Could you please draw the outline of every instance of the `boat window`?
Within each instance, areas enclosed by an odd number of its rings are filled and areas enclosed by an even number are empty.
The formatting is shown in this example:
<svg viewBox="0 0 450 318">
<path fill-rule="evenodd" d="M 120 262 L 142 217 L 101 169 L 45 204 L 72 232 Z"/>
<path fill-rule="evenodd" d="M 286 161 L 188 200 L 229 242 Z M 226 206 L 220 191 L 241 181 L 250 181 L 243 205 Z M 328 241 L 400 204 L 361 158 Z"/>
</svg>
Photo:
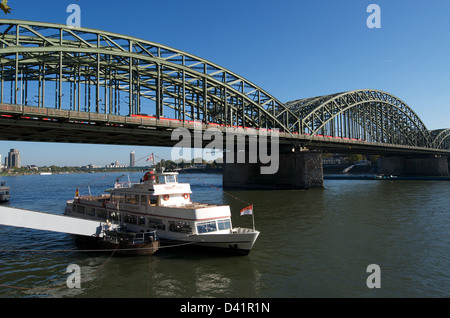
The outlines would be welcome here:
<svg viewBox="0 0 450 318">
<path fill-rule="evenodd" d="M 145 195 L 141 195 L 140 197 L 140 201 L 141 205 L 146 205 L 147 203 L 147 196 Z"/>
<path fill-rule="evenodd" d="M 166 175 L 166 183 L 176 183 L 177 181 L 176 175 Z"/>
<path fill-rule="evenodd" d="M 156 205 L 157 203 L 157 196 L 150 196 L 150 204 L 152 205 Z"/>
<path fill-rule="evenodd" d="M 145 226 L 145 217 L 140 216 L 138 219 L 138 225 L 143 226 Z"/>
<path fill-rule="evenodd" d="M 86 213 L 85 212 L 85 207 L 81 205 L 77 205 L 76 208 L 76 212 L 82 214 Z"/>
<path fill-rule="evenodd" d="M 119 202 L 121 203 L 124 202 L 123 197 L 123 195 L 121 194 L 113 194 L 112 197 L 112 201 Z"/>
<path fill-rule="evenodd" d="M 192 226 L 190 223 L 181 221 L 169 221 L 169 230 L 173 232 L 190 233 L 192 233 Z"/>
<path fill-rule="evenodd" d="M 138 203 L 139 197 L 138 199 L 138 195 L 132 194 L 125 194 L 125 202 L 127 203 L 134 204 Z"/>
<path fill-rule="evenodd" d="M 211 221 L 207 222 L 197 223 L 197 232 L 200 233 L 205 233 L 212 232 L 217 230 L 215 221 Z"/>
<path fill-rule="evenodd" d="M 231 228 L 231 223 L 230 219 L 222 219 L 224 220 L 218 220 L 217 222 L 219 231 L 220 230 L 226 230 Z"/>
<path fill-rule="evenodd" d="M 149 218 L 148 221 L 148 227 L 151 228 L 161 230 L 165 230 L 165 226 L 162 220 L 151 218 Z"/>
<path fill-rule="evenodd" d="M 162 175 L 158 176 L 159 182 L 160 184 L 169 183 L 176 183 L 178 182 L 177 177 L 177 175 L 169 174 L 165 175 Z"/>
<path fill-rule="evenodd" d="M 125 223 L 132 224 L 136 225 L 136 222 L 137 220 L 135 215 L 125 214 L 123 214 L 123 219 Z"/>
<path fill-rule="evenodd" d="M 95 208 L 91 207 L 88 207 L 87 210 L 87 215 L 91 216 L 95 216 Z"/>
<path fill-rule="evenodd" d="M 102 219 L 106 219 L 107 215 L 107 211 L 104 209 L 97 209 L 97 217 Z"/>
</svg>

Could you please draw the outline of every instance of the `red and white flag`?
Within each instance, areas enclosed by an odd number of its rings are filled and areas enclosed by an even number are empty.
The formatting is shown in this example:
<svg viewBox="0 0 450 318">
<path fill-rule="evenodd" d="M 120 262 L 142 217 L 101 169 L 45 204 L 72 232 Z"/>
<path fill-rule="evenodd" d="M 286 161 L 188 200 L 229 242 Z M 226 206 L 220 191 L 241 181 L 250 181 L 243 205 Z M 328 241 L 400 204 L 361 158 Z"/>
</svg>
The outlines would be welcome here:
<svg viewBox="0 0 450 318">
<path fill-rule="evenodd" d="M 242 216 L 243 215 L 252 215 L 253 213 L 253 205 L 249 205 L 251 206 L 246 207 L 240 211 L 240 215 Z"/>
</svg>

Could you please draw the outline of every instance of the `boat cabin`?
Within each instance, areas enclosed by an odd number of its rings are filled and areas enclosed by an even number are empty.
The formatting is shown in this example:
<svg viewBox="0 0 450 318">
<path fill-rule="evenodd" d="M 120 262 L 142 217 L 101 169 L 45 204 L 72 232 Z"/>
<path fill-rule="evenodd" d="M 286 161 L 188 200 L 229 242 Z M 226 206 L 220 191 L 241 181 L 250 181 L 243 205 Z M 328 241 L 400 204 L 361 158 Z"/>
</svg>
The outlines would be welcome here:
<svg viewBox="0 0 450 318">
<path fill-rule="evenodd" d="M 152 171 L 148 171 L 144 176 L 141 182 L 133 184 L 129 182 L 116 183 L 114 188 L 111 192 L 111 200 L 120 203 L 147 206 L 159 206 L 182 207 L 191 203 L 190 197 L 192 192 L 188 183 L 178 183 L 178 173 L 163 173 L 157 174 Z"/>
<path fill-rule="evenodd" d="M 0 182 L 0 202 L 5 202 L 9 201 L 10 197 L 10 187 L 5 185 L 5 182 L 1 181 L 3 182 Z"/>
<path fill-rule="evenodd" d="M 224 231 L 228 232 L 232 229 L 230 208 L 226 205 L 218 205 L 191 202 L 191 189 L 189 183 L 178 183 L 178 174 L 170 172 L 162 173 L 156 173 L 149 171 L 144 176 L 140 182 L 116 182 L 113 189 L 108 190 L 109 194 L 105 194 L 101 196 L 82 196 L 74 199 L 73 206 L 68 208 L 67 213 L 94 219 L 108 219 L 114 223 L 121 223 L 126 225 L 129 229 L 137 232 L 153 228 L 157 229 L 160 237 L 164 237 L 164 233 L 175 235 L 203 234 Z"/>
</svg>

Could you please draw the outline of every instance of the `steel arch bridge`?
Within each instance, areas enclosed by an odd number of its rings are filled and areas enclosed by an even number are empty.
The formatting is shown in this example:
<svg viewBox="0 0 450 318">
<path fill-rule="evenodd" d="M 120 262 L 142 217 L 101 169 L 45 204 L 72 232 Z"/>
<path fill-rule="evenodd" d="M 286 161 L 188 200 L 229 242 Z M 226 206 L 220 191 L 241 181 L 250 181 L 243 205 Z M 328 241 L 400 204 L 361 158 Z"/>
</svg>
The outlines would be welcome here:
<svg viewBox="0 0 450 318">
<path fill-rule="evenodd" d="M 285 103 L 299 118 L 302 118 L 301 125 L 303 133 L 308 134 L 376 142 L 413 146 L 428 147 L 431 136 L 425 125 L 410 107 L 400 99 L 383 91 L 365 89 L 367 90 L 358 90 L 299 100 Z"/>
<path fill-rule="evenodd" d="M 0 104 L 11 106 L 0 108 L 0 113 L 3 119 L 22 114 L 21 118 L 67 122 L 89 113 L 89 120 L 76 122 L 81 123 L 110 125 L 115 117 L 118 123 L 140 127 L 148 123 L 147 119 L 171 119 L 181 123 L 194 122 L 221 127 L 238 127 L 269 130 L 278 129 L 292 142 L 309 140 L 313 136 L 337 139 L 435 149 L 450 149 L 449 141 L 450 132 L 446 130 L 431 133 L 408 105 L 393 95 L 377 90 L 358 90 L 282 103 L 272 95 L 246 79 L 216 64 L 188 53 L 156 43 L 128 36 L 97 30 L 57 24 L 16 20 L 0 20 Z M 140 121 L 117 120 L 120 117 L 140 118 Z M 28 117 L 24 107 L 34 116 Z"/>
<path fill-rule="evenodd" d="M 438 129 L 440 130 L 435 130 L 431 131 L 431 140 L 432 142 L 431 147 L 437 149 L 450 149 L 450 129 Z"/>
</svg>

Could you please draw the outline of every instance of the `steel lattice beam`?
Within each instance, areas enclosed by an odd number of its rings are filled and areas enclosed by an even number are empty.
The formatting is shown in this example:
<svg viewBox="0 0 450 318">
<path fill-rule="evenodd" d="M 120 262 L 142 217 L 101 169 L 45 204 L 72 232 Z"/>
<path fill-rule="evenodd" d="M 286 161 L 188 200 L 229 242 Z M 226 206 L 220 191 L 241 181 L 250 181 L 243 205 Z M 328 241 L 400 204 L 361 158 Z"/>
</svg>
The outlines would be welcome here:
<svg viewBox="0 0 450 318">
<path fill-rule="evenodd" d="M 450 129 L 442 129 L 438 130 L 434 130 L 430 132 L 432 139 L 432 148 L 439 149 L 450 149 Z"/>
<path fill-rule="evenodd" d="M 38 106 L 47 107 L 45 94 L 54 96 L 56 108 L 65 108 L 98 112 L 131 115 L 146 113 L 161 117 L 173 117 L 184 120 L 197 120 L 207 124 L 211 122 L 234 126 L 247 126 L 271 129 L 278 128 L 286 132 L 297 131 L 296 126 L 300 121 L 285 105 L 257 86 L 236 74 L 213 63 L 182 51 L 148 41 L 103 31 L 83 28 L 72 28 L 65 25 L 14 20 L 0 20 L 0 31 L 1 53 L 2 101 L 17 104 L 35 105 L 34 100 L 28 99 L 29 87 L 33 85 Z M 44 90 L 51 82 L 54 92 Z M 151 101 L 151 106 L 143 107 L 145 99 Z M 125 102 L 127 106 L 120 108 L 119 104 Z M 23 90 L 21 84 L 27 86 L 27 91 Z M 13 92 L 7 96 L 8 89 Z"/>
<path fill-rule="evenodd" d="M 110 116 L 144 116 L 157 119 L 174 119 L 184 123 L 191 121 L 207 124 L 218 124 L 222 127 L 235 126 L 263 129 L 278 129 L 294 144 L 318 143 L 315 137 L 326 136 L 330 142 L 338 144 L 346 139 L 363 143 L 383 144 L 421 149 L 450 149 L 449 131 L 430 132 L 411 108 L 397 97 L 382 91 L 369 89 L 345 92 L 298 100 L 284 104 L 264 90 L 242 77 L 214 63 L 188 53 L 156 43 L 128 36 L 92 29 L 70 27 L 66 25 L 25 21 L 0 19 L 0 105 L 32 106 L 41 109 L 55 109 L 76 113 L 80 119 L 82 113 Z M 71 118 L 60 118 L 64 122 Z M 31 114 L 39 113 L 30 109 Z"/>
<path fill-rule="evenodd" d="M 412 146 L 431 147 L 431 136 L 425 125 L 408 105 L 393 95 L 377 90 L 356 90 L 347 92 L 294 101 L 286 104 L 301 118 L 302 133 L 313 135 L 324 135 L 334 137 Z"/>
</svg>

